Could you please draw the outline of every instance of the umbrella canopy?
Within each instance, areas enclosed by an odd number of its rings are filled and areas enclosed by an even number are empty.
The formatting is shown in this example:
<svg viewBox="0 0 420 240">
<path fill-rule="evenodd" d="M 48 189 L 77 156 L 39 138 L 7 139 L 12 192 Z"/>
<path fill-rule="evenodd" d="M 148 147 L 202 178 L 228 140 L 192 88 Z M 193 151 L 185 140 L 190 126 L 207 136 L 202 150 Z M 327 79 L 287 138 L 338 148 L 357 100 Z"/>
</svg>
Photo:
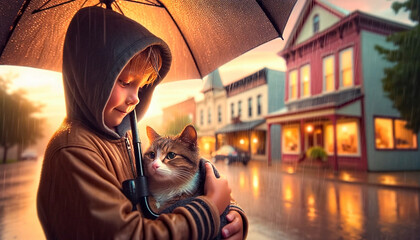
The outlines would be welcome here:
<svg viewBox="0 0 420 240">
<path fill-rule="evenodd" d="M 226 1 L 210 0 L 184 0 L 180 1 L 162 0 L 129 0 L 123 1 L 101 0 L 113 9 L 138 22 L 168 43 L 171 50 L 173 59 L 171 69 L 164 81 L 169 81 L 202 78 L 220 66 L 253 48 L 278 37 L 282 37 L 282 33 L 296 0 L 230 0 Z M 62 60 L 62 51 L 66 30 L 72 17 L 80 8 L 100 4 L 98 0 L 47 0 L 18 0 L 12 1 L 0 0 L 0 64 L 27 66 L 61 72 Z"/>
</svg>

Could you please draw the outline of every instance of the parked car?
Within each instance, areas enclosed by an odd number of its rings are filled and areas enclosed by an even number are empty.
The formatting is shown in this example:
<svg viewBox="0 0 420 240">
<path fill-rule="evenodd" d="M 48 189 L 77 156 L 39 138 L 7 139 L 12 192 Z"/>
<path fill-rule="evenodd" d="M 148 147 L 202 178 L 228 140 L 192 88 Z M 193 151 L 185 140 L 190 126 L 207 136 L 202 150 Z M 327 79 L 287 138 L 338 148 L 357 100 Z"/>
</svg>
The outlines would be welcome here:
<svg viewBox="0 0 420 240">
<path fill-rule="evenodd" d="M 38 156 L 36 152 L 32 151 L 26 151 L 21 154 L 21 158 L 19 159 L 24 160 L 37 160 Z"/>
<path fill-rule="evenodd" d="M 229 164 L 233 162 L 241 162 L 245 165 L 247 165 L 250 160 L 250 154 L 247 152 L 235 147 L 228 145 L 223 145 L 223 146 L 213 153 L 212 156 L 213 161 L 216 162 L 219 160 L 221 160 L 225 161 L 225 163 Z"/>
</svg>

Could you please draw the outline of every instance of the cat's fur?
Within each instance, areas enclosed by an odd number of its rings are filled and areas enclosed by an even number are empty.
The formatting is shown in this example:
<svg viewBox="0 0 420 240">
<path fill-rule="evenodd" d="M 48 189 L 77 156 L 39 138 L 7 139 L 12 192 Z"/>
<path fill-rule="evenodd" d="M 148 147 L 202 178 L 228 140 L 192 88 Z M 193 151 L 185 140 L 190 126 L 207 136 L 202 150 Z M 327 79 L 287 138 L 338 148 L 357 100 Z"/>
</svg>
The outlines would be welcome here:
<svg viewBox="0 0 420 240">
<path fill-rule="evenodd" d="M 187 203 L 194 197 L 204 194 L 205 170 L 205 163 L 208 161 L 200 158 L 197 143 L 197 134 L 195 128 L 191 125 L 187 125 L 179 135 L 175 136 L 160 136 L 156 131 L 149 127 L 146 128 L 150 144 L 149 148 L 145 151 L 143 159 L 145 160 L 144 165 L 145 174 L 148 179 L 149 191 L 153 197 L 148 199 L 151 206 L 156 212 L 163 213 L 168 213 L 177 207 Z M 226 215 L 229 209 L 229 206 L 220 218 L 222 227 L 227 223 L 226 219 Z M 216 177 L 220 177 L 218 171 L 213 167 Z M 218 238 L 221 237 L 220 232 Z"/>
</svg>

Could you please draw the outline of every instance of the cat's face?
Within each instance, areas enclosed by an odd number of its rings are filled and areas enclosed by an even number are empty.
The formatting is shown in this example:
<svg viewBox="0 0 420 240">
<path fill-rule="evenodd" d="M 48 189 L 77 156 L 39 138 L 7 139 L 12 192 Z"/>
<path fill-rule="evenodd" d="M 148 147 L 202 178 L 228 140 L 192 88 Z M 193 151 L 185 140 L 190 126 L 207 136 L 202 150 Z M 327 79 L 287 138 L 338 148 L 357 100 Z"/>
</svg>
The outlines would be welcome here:
<svg viewBox="0 0 420 240">
<path fill-rule="evenodd" d="M 151 128 L 147 126 L 147 133 L 150 143 L 150 147 L 144 152 L 145 168 L 145 173 L 151 185 L 151 191 L 156 188 L 162 188 L 179 185 L 187 182 L 191 179 L 198 169 L 199 161 L 199 157 L 197 145 L 197 133 L 192 125 L 187 125 L 180 134 L 174 137 L 162 137 Z"/>
</svg>

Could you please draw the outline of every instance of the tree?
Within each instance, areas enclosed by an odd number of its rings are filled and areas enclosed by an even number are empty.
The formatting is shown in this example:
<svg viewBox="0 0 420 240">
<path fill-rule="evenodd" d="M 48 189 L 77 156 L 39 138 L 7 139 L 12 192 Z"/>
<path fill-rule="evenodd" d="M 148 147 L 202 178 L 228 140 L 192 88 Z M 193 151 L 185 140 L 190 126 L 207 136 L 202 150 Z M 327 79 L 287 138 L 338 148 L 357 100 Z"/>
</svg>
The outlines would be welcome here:
<svg viewBox="0 0 420 240">
<path fill-rule="evenodd" d="M 418 23 L 420 19 L 420 0 L 407 0 L 404 2 L 395 2 L 391 5 L 396 14 L 402 9 L 411 13 L 409 15 L 411 20 L 417 23 L 414 27 L 406 31 L 395 33 L 387 37 L 387 41 L 395 45 L 395 49 L 387 49 L 378 45 L 374 47 L 384 58 L 394 64 L 390 67 L 384 69 L 385 76 L 382 80 L 384 90 L 393 103 L 393 105 L 400 113 L 402 118 L 407 121 L 407 128 L 411 129 L 415 132 L 419 132 L 420 128 L 420 43 L 420 27 Z"/>
<path fill-rule="evenodd" d="M 7 153 L 10 148 L 16 145 L 18 146 L 18 160 L 23 149 L 31 144 L 34 144 L 38 138 L 42 137 L 42 126 L 44 119 L 35 116 L 36 113 L 40 112 L 42 106 L 31 102 L 25 98 L 25 92 L 21 90 L 18 90 L 10 94 L 8 90 L 10 82 L 9 78 L 7 80 L 0 77 L 0 111 L 1 115 L 0 120 L 0 145 L 3 149 L 3 163 L 5 163 L 7 159 Z"/>
</svg>

